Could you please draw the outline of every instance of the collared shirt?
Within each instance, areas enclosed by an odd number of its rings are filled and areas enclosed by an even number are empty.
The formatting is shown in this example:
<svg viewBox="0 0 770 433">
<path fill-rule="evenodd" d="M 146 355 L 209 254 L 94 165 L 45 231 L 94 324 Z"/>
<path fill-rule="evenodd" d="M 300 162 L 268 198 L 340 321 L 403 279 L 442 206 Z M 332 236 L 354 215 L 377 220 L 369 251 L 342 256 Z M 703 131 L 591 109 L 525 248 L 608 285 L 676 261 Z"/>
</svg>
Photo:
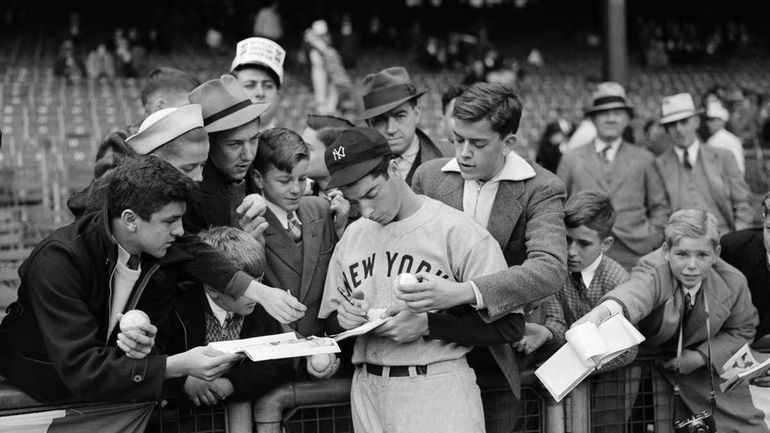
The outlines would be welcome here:
<svg viewBox="0 0 770 433">
<path fill-rule="evenodd" d="M 505 163 L 500 171 L 490 180 L 484 183 L 473 180 L 464 180 L 463 212 L 473 217 L 482 227 L 487 228 L 493 205 L 499 186 L 500 181 L 521 181 L 535 177 L 535 171 L 528 162 L 514 152 L 510 152 L 506 157 Z M 484 303 L 482 295 L 475 283 L 470 280 L 476 299 L 475 308 L 480 309 L 484 308 Z M 454 157 L 442 167 L 442 172 L 461 172 L 457 161 Z"/>
<path fill-rule="evenodd" d="M 233 315 L 233 313 L 226 310 L 221 307 L 215 303 L 213 299 L 206 292 L 206 298 L 210 307 L 211 312 L 220 324 L 222 326 L 224 326 L 227 319 L 231 318 Z"/>
<path fill-rule="evenodd" d="M 116 242 L 118 251 L 117 261 L 112 276 L 111 282 L 112 290 L 109 321 L 107 338 L 108 339 L 118 322 L 118 314 L 123 313 L 133 289 L 141 274 L 141 263 L 139 263 L 136 270 L 130 269 L 127 265 L 128 261 L 131 256 L 120 244 Z"/>
<path fill-rule="evenodd" d="M 600 305 L 607 307 L 610 312 L 611 316 L 623 312 L 623 308 L 620 303 L 614 300 L 606 300 Z M 682 296 L 684 301 L 684 295 L 690 294 L 690 298 L 691 306 L 694 306 L 696 299 L 697 294 L 700 289 L 702 285 L 702 281 L 692 288 L 686 288 L 682 287 L 683 291 L 683 295 Z"/>
<path fill-rule="evenodd" d="M 589 265 L 581 271 L 581 277 L 586 288 L 590 287 L 591 283 L 600 264 L 603 258 L 603 254 L 599 254 L 599 256 Z"/>
<path fill-rule="evenodd" d="M 277 205 L 273 203 L 268 200 L 266 200 L 267 207 L 271 210 L 281 224 L 283 228 L 288 230 L 288 212 Z M 301 222 L 298 217 L 295 210 L 294 214 L 301 227 Z"/>
<path fill-rule="evenodd" d="M 699 151 L 700 144 L 697 139 L 694 143 L 687 148 L 689 164 L 694 167 L 696 163 Z M 684 153 L 684 149 L 674 145 L 673 149 L 676 155 L 679 162 L 683 164 Z"/>
<path fill-rule="evenodd" d="M 420 148 L 419 143 L 419 139 L 416 133 L 411 144 L 403 153 L 396 158 L 398 165 L 398 169 L 402 179 L 406 179 L 414 163 Z"/>
<path fill-rule="evenodd" d="M 609 144 L 597 137 L 594 142 L 595 149 L 597 153 L 601 155 L 605 148 L 610 147 L 604 154 L 604 155 L 610 163 L 613 161 L 617 153 L 622 142 L 622 137 L 617 138 L 616 140 Z"/>
</svg>

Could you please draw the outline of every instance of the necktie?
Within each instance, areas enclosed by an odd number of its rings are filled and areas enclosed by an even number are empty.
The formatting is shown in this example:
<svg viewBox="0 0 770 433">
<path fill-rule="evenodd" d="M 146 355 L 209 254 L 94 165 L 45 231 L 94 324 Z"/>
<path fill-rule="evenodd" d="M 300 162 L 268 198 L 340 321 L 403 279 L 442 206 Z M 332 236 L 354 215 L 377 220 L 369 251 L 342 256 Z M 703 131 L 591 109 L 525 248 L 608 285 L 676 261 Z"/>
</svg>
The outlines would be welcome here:
<svg viewBox="0 0 770 433">
<path fill-rule="evenodd" d="M 131 269 L 132 270 L 137 270 L 139 266 L 140 262 L 140 256 L 138 255 L 130 255 L 130 256 L 126 264 L 127 268 Z"/>
<path fill-rule="evenodd" d="M 301 223 L 297 218 L 295 212 L 289 212 L 287 215 L 287 229 L 291 238 L 295 243 L 301 241 L 302 236 Z"/>
<path fill-rule="evenodd" d="M 573 272 L 572 271 L 571 276 L 576 287 L 579 292 L 585 291 L 587 289 L 583 280 L 581 272 Z"/>
<path fill-rule="evenodd" d="M 691 170 L 692 168 L 692 164 L 690 163 L 689 154 L 687 149 L 684 149 L 683 158 L 683 165 L 687 170 Z"/>
<path fill-rule="evenodd" d="M 684 310 L 683 321 L 686 323 L 693 309 L 691 294 L 689 292 L 685 294 L 684 301 Z"/>
<path fill-rule="evenodd" d="M 600 159 L 606 163 L 609 163 L 610 161 L 607 155 L 611 147 L 610 145 L 606 145 L 599 153 L 599 155 Z"/>
</svg>

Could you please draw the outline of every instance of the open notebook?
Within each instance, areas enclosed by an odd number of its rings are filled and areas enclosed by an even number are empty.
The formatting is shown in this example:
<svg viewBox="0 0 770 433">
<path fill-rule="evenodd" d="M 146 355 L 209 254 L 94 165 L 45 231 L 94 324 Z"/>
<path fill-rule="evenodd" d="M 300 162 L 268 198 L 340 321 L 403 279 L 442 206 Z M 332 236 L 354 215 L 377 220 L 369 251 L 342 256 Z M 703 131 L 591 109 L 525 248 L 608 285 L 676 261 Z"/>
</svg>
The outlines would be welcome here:
<svg viewBox="0 0 770 433">
<path fill-rule="evenodd" d="M 598 327 L 590 321 L 569 329 L 565 335 L 567 343 L 546 361 L 535 371 L 536 375 L 557 402 L 561 400 L 584 379 L 594 371 L 632 347 L 641 343 L 646 338 L 621 314 L 617 314 L 602 322 Z"/>
</svg>

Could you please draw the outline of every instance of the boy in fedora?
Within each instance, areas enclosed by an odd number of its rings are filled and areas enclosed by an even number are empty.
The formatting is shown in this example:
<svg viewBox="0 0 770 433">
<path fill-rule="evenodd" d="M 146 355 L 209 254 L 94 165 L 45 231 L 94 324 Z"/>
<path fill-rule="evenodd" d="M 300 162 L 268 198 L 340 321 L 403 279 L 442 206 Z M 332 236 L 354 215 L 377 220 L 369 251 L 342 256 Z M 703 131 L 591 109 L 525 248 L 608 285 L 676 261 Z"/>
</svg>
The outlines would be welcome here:
<svg viewBox="0 0 770 433">
<path fill-rule="evenodd" d="M 469 216 L 438 201 L 413 192 L 401 176 L 389 144 L 381 134 L 371 128 L 354 128 L 344 131 L 326 152 L 325 157 L 331 177 L 330 186 L 340 188 L 347 199 L 360 205 L 362 217 L 347 228 L 332 254 L 319 316 L 348 330 L 366 322 L 369 308 L 388 308 L 391 321 L 356 339 L 353 357 L 356 366 L 351 389 L 351 407 L 355 431 L 371 433 L 396 431 L 445 432 L 484 432 L 484 416 L 475 375 L 465 357 L 477 333 L 467 331 L 472 326 L 450 325 L 460 319 L 447 312 L 412 313 L 395 293 L 405 286 L 398 284 L 399 274 L 414 273 L 426 284 L 446 280 L 455 282 L 458 296 L 473 295 L 469 279 L 503 270 L 506 266 L 502 252 L 492 236 Z M 510 341 L 521 339 L 523 324 L 522 314 L 510 314 L 503 322 Z M 419 331 L 406 335 L 397 331 L 403 322 L 418 323 Z M 484 325 L 477 313 L 472 312 L 463 317 Z"/>
<path fill-rule="evenodd" d="M 616 221 L 611 232 L 615 240 L 607 254 L 629 271 L 638 259 L 656 249 L 663 242 L 663 228 L 670 213 L 662 180 L 654 165 L 655 157 L 649 151 L 624 141 L 622 135 L 630 120 L 632 108 L 627 102 L 625 90 L 620 84 L 613 82 L 599 83 L 586 114 L 595 125 L 598 134 L 591 144 L 566 152 L 559 165 L 557 175 L 564 182 L 568 195 L 587 190 L 600 191 L 610 197 L 616 213 Z"/>
<path fill-rule="evenodd" d="M 363 106 L 365 111 L 359 116 L 359 120 L 365 120 L 368 126 L 378 131 L 386 138 L 397 161 L 399 174 L 410 186 L 415 170 L 423 163 L 443 156 L 440 150 L 426 134 L 417 128 L 422 113 L 418 104 L 419 97 L 426 93 L 427 89 L 418 90 L 404 67 L 391 67 L 374 74 L 367 75 L 364 79 Z"/>
<path fill-rule="evenodd" d="M 258 137 L 261 130 L 260 115 L 265 112 L 268 104 L 254 104 L 234 77 L 230 75 L 224 75 L 219 79 L 207 81 L 190 93 L 189 98 L 194 103 L 199 103 L 202 107 L 204 129 L 209 135 L 210 146 L 209 157 L 203 169 L 203 178 L 193 195 L 193 199 L 185 218 L 185 229 L 194 233 L 215 226 L 227 226 L 239 228 L 249 233 L 264 244 L 263 234 L 268 225 L 264 217 L 267 207 L 265 200 L 259 195 L 251 165 L 257 153 Z M 262 288 L 260 302 L 267 312 L 282 323 L 290 323 L 302 317 L 306 308 L 295 297 L 283 290 L 256 283 Z"/>
<path fill-rule="evenodd" d="M 252 37 L 239 41 L 236 47 L 236 54 L 231 65 L 231 73 L 239 82 L 252 102 L 256 104 L 270 104 L 261 116 L 261 122 L 264 130 L 275 126 L 275 116 L 279 106 L 282 88 L 284 71 L 283 65 L 286 53 L 280 45 L 269 39 L 261 37 Z"/>
<path fill-rule="evenodd" d="M 749 189 L 732 153 L 723 149 L 702 145 L 696 132 L 700 123 L 699 112 L 696 108 L 692 97 L 689 92 L 663 97 L 660 122 L 675 145 L 656 158 L 656 166 L 663 179 L 668 200 L 673 212 L 682 209 L 700 209 L 708 211 L 716 217 L 720 233 L 724 234 L 751 227 L 755 215 L 748 202 Z"/>
</svg>

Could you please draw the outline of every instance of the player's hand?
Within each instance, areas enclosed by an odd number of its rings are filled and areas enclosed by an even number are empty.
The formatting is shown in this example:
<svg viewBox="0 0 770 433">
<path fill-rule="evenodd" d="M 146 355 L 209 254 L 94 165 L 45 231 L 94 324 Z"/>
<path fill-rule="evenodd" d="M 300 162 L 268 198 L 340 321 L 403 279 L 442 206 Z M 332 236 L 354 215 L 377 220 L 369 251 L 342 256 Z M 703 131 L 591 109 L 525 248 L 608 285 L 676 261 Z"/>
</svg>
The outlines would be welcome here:
<svg viewBox="0 0 770 433">
<path fill-rule="evenodd" d="M 262 306 L 268 314 L 283 324 L 288 324 L 296 321 L 303 317 L 307 308 L 292 295 L 287 291 L 265 285 L 256 281 L 252 281 L 243 296 L 256 301 Z"/>
<path fill-rule="evenodd" d="M 418 338 L 429 335 L 429 330 L 427 313 L 415 313 L 407 309 L 396 307 L 390 307 L 382 314 L 382 318 L 389 317 L 393 317 L 370 332 L 380 336 L 388 338 L 398 343 L 406 343 L 417 340 Z"/>
<path fill-rule="evenodd" d="M 121 332 L 117 336 L 117 346 L 126 353 L 126 356 L 135 359 L 142 359 L 150 354 L 154 345 L 157 332 L 157 327 L 149 323 L 143 323 L 134 328 Z M 119 324 L 122 314 L 119 314 L 117 319 Z"/>
<path fill-rule="evenodd" d="M 337 189 L 331 189 L 326 193 L 330 200 L 330 210 L 333 216 L 335 230 L 338 237 L 341 237 L 346 227 L 350 210 L 350 205 L 349 201 L 345 199 L 341 191 Z"/>
<path fill-rule="evenodd" d="M 239 217 L 238 224 L 241 229 L 245 231 L 264 244 L 264 239 L 263 234 L 269 225 L 264 216 L 266 212 L 267 206 L 266 200 L 259 194 L 250 194 L 245 197 L 240 205 L 236 209 L 236 213 Z"/>
<path fill-rule="evenodd" d="M 762 376 L 752 379 L 751 384 L 756 386 L 763 387 L 770 387 L 770 370 L 768 370 L 766 374 Z"/>
<path fill-rule="evenodd" d="M 183 370 L 186 375 L 191 376 L 207 381 L 211 381 L 218 378 L 224 373 L 231 368 L 234 363 L 242 359 L 242 355 L 238 354 L 227 354 L 205 346 L 199 346 L 181 354 L 183 364 Z"/>
<path fill-rule="evenodd" d="M 416 284 L 401 284 L 396 294 L 396 298 L 405 302 L 411 311 L 416 313 L 420 313 L 439 310 L 444 310 L 455 306 L 465 304 L 472 304 L 477 300 L 470 282 L 452 282 L 440 277 L 422 272 L 416 275 L 419 282 Z"/>
<path fill-rule="evenodd" d="M 351 303 L 344 299 L 341 300 L 337 310 L 337 316 L 340 326 L 344 329 L 352 329 L 361 325 L 368 321 L 368 313 L 369 305 L 363 298 L 363 293 L 359 291 L 353 291 L 351 295 Z"/>
<path fill-rule="evenodd" d="M 186 394 L 193 402 L 196 406 L 205 405 L 214 405 L 223 400 L 233 392 L 225 389 L 223 381 L 230 385 L 229 389 L 231 390 L 232 386 L 227 379 L 218 378 L 213 381 L 205 381 L 192 376 L 188 376 L 185 381 L 183 389 Z"/>
<path fill-rule="evenodd" d="M 528 322 L 525 328 L 525 333 L 521 340 L 513 344 L 513 347 L 527 356 L 539 348 L 554 336 L 552 332 L 546 327 L 542 325 Z"/>
<path fill-rule="evenodd" d="M 598 326 L 602 322 L 610 317 L 611 313 L 609 309 L 605 306 L 600 304 L 587 313 L 572 324 L 571 328 L 586 322 L 591 322 Z"/>
<path fill-rule="evenodd" d="M 320 354 L 316 354 L 306 357 L 306 369 L 309 375 L 317 379 L 326 379 L 334 375 L 339 370 L 340 364 L 340 358 L 334 354 L 324 353 Z M 325 368 L 318 370 L 313 366 L 320 364 L 326 364 Z"/>
<path fill-rule="evenodd" d="M 680 373 L 684 375 L 690 374 L 697 369 L 706 365 L 706 359 L 697 351 L 687 349 L 683 349 L 681 355 Z M 677 359 L 676 357 L 664 362 L 661 367 L 671 371 L 675 371 Z"/>
</svg>

